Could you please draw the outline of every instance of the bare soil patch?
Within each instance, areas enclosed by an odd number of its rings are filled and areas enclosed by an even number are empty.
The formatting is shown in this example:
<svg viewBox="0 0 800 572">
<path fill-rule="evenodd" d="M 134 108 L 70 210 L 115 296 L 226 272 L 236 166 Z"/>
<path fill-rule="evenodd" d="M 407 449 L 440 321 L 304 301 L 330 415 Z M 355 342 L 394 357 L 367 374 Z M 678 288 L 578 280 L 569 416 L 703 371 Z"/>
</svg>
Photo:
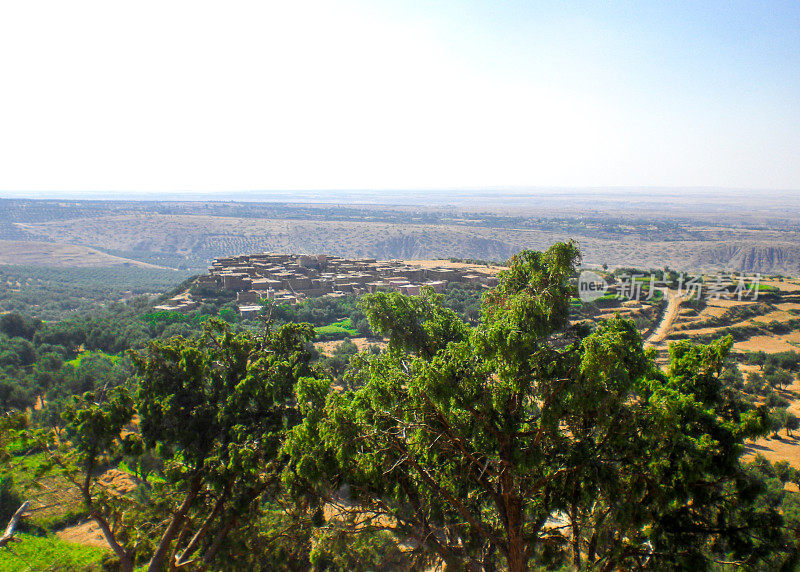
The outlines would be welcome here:
<svg viewBox="0 0 800 572">
<path fill-rule="evenodd" d="M 768 323 L 772 321 L 784 322 L 797 318 L 793 315 L 784 310 L 779 309 L 763 315 L 751 318 L 752 322 Z"/>
<path fill-rule="evenodd" d="M 102 487 L 110 490 L 115 494 L 125 495 L 131 493 L 138 487 L 139 483 L 135 477 L 127 473 L 114 469 L 109 469 L 98 478 L 98 484 Z"/>
<path fill-rule="evenodd" d="M 786 280 L 782 281 L 774 280 L 761 280 L 760 283 L 765 285 L 772 286 L 778 288 L 783 291 L 788 292 L 796 292 L 800 291 L 800 284 L 795 280 Z"/>
<path fill-rule="evenodd" d="M 67 527 L 56 533 L 57 537 L 67 542 L 110 549 L 102 533 L 96 523 L 92 520 L 71 526 Z"/>
<path fill-rule="evenodd" d="M 800 332 L 793 332 L 783 335 L 764 335 L 754 336 L 746 340 L 734 343 L 734 349 L 742 351 L 764 351 L 768 353 L 774 353 L 786 351 L 798 351 L 798 346 L 788 342 L 800 343 Z"/>
<path fill-rule="evenodd" d="M 58 537 L 65 541 L 91 546 L 95 546 L 110 549 L 102 533 L 96 523 L 91 519 L 75 525 L 66 527 L 56 533 Z M 124 495 L 132 493 L 140 483 L 134 476 L 116 469 L 108 469 L 97 480 L 98 485 L 116 495 Z"/>
<path fill-rule="evenodd" d="M 701 320 L 712 318 L 718 318 L 722 316 L 728 309 L 727 307 L 712 305 L 714 303 L 710 303 L 704 309 L 700 311 L 697 317 Z"/>
<path fill-rule="evenodd" d="M 379 340 L 374 338 L 360 337 L 351 338 L 349 339 L 355 344 L 359 351 L 363 351 L 372 345 L 376 345 L 382 349 L 387 346 L 387 342 L 384 340 Z M 314 344 L 317 350 L 326 355 L 332 355 L 334 349 L 344 340 L 335 340 L 331 341 L 318 342 Z"/>
<path fill-rule="evenodd" d="M 746 443 L 745 448 L 744 459 L 751 460 L 759 453 L 773 463 L 782 460 L 786 461 L 795 468 L 800 468 L 800 438 L 797 433 L 791 437 L 787 437 L 782 431 L 778 439 L 759 439 L 754 443 Z"/>
</svg>

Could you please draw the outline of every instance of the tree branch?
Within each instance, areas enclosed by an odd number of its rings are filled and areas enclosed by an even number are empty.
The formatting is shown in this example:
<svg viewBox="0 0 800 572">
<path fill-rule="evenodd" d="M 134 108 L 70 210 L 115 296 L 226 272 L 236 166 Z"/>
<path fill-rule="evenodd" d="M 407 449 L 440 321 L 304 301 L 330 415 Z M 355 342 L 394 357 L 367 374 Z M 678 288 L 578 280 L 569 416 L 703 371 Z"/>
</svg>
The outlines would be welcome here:
<svg viewBox="0 0 800 572">
<path fill-rule="evenodd" d="M 15 539 L 15 530 L 25 511 L 31 502 L 26 500 L 17 510 L 12 517 L 4 533 L 0 538 L 0 549 L 9 543 L 20 539 Z"/>
<path fill-rule="evenodd" d="M 212 511 L 203 523 L 200 528 L 191 539 L 186 547 L 180 555 L 175 557 L 175 567 L 178 568 L 185 565 L 189 562 L 188 558 L 199 548 L 201 540 L 205 537 L 213 521 L 219 514 L 223 508 L 227 499 L 230 489 L 230 483 L 227 484 L 222 494 L 216 501 Z"/>
<path fill-rule="evenodd" d="M 202 483 L 202 473 L 197 471 L 191 481 L 190 485 L 183 502 L 171 520 L 169 525 L 160 540 L 156 550 L 152 557 L 148 566 L 148 570 L 156 571 L 160 571 L 164 562 L 167 557 L 167 550 L 177 534 L 189 510 L 200 490 Z"/>
</svg>

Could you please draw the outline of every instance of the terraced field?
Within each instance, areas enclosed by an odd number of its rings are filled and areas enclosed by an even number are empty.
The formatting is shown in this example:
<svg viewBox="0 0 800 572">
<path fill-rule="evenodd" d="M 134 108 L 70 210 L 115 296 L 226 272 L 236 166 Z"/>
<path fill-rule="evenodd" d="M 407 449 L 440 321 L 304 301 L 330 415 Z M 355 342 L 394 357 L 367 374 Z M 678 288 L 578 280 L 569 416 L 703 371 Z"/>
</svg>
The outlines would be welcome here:
<svg viewBox="0 0 800 572">
<path fill-rule="evenodd" d="M 706 340 L 729 332 L 735 338 L 734 349 L 742 351 L 765 351 L 770 353 L 793 350 L 800 351 L 800 281 L 794 279 L 762 280 L 764 285 L 774 288 L 776 292 L 762 295 L 753 300 L 710 299 L 705 301 L 704 307 L 698 310 L 682 305 L 668 333 L 659 345 L 664 348 L 668 342 L 680 339 Z"/>
<path fill-rule="evenodd" d="M 772 354 L 783 352 L 800 352 L 800 280 L 795 279 L 765 280 L 764 283 L 774 291 L 755 300 L 707 300 L 703 308 L 692 308 L 676 296 L 676 312 L 673 320 L 665 328 L 662 336 L 649 339 L 650 343 L 658 350 L 660 363 L 666 366 L 668 355 L 668 343 L 679 340 L 708 341 L 730 334 L 734 339 L 733 350 L 735 358 L 753 352 Z M 772 461 L 785 460 L 795 467 L 800 468 L 800 435 L 780 431 L 768 437 L 759 439 L 748 444 L 745 454 L 749 458 L 759 453 Z M 786 411 L 800 417 L 800 377 L 794 375 L 792 384 L 774 389 L 776 396 L 787 403 Z M 752 373 L 762 374 L 763 367 L 744 363 L 740 360 L 735 365 L 745 378 Z M 755 403 L 764 403 L 763 398 L 757 397 Z"/>
</svg>

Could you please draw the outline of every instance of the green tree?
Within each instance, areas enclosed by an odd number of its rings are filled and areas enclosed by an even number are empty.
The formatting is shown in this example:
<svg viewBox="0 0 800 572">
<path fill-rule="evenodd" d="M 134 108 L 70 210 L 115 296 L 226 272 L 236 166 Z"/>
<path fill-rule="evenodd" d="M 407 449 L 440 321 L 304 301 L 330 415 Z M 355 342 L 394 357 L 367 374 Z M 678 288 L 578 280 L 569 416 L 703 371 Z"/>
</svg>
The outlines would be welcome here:
<svg viewBox="0 0 800 572">
<path fill-rule="evenodd" d="M 70 441 L 57 443 L 59 451 L 52 454 L 51 459 L 64 470 L 64 474 L 79 490 L 88 514 L 98 526 L 109 545 L 119 559 L 122 570 L 132 570 L 135 559 L 135 550 L 125 547 L 120 533 L 114 531 L 115 524 L 122 519 L 122 512 L 128 505 L 118 502 L 104 490 L 99 490 L 94 486 L 97 473 L 109 456 L 121 451 L 123 446 L 122 429 L 130 423 L 135 411 L 133 400 L 124 387 L 118 387 L 105 394 L 86 393 L 75 397 L 62 415 L 67 423 L 67 435 Z"/>
<path fill-rule="evenodd" d="M 590 332 L 569 327 L 570 278 L 576 273 L 577 247 L 558 243 L 544 253 L 523 251 L 511 259 L 498 287 L 484 295 L 480 325 L 470 328 L 429 291 L 415 298 L 383 293 L 366 296 L 361 304 L 373 330 L 389 338 L 388 350 L 378 355 L 359 355 L 351 366 L 362 383 L 352 393 L 327 392 L 322 382 L 301 388 L 300 402 L 307 402 L 305 422 L 290 432 L 286 447 L 293 459 L 286 478 L 295 486 L 385 523 L 426 558 L 439 558 L 447 567 L 525 570 L 533 563 L 581 566 L 609 569 L 641 566 L 678 567 L 711 562 L 715 545 L 737 557 L 755 549 L 742 532 L 746 510 L 727 526 L 725 516 L 739 514 L 724 490 L 737 480 L 742 439 L 766 432 L 766 411 L 740 405 L 718 379 L 732 341 L 728 339 L 703 347 L 680 342 L 672 347 L 670 373 L 659 372 L 632 322 L 616 318 Z M 757 522 L 749 531 L 762 542 Z"/>
<path fill-rule="evenodd" d="M 410 567 L 409 557 L 403 553 L 389 532 L 368 530 L 355 534 L 333 528 L 324 532 L 316 541 L 310 553 L 310 561 L 316 570 L 351 572 L 406 570 Z"/>
<path fill-rule="evenodd" d="M 776 369 L 773 373 L 766 375 L 765 378 L 769 384 L 771 386 L 780 390 L 787 386 L 792 384 L 793 380 L 793 376 L 787 371 L 783 369 Z"/>
<path fill-rule="evenodd" d="M 762 393 L 764 386 L 763 379 L 760 373 L 755 371 L 749 371 L 746 377 L 746 383 L 743 389 L 745 392 L 754 395 Z"/>
<path fill-rule="evenodd" d="M 758 351 L 756 352 L 749 352 L 746 356 L 746 360 L 748 364 L 754 365 L 758 365 L 762 372 L 767 359 L 767 354 L 763 351 Z"/>
<path fill-rule="evenodd" d="M 772 410 L 771 415 L 771 421 L 772 437 L 777 439 L 779 430 L 787 428 L 788 418 L 788 410 L 784 407 L 780 407 Z"/>
<path fill-rule="evenodd" d="M 20 337 L 28 340 L 32 340 L 35 332 L 42 327 L 42 321 L 35 318 L 29 318 L 16 312 L 10 312 L 0 316 L 0 331 L 10 337 Z"/>
<path fill-rule="evenodd" d="M 71 477 L 80 487 L 90 515 L 94 518 L 127 571 L 144 556 L 149 557 L 148 570 L 159 570 L 167 566 L 207 565 L 219 555 L 227 536 L 240 520 L 246 520 L 258 512 L 262 497 L 267 497 L 280 481 L 275 477 L 283 463 L 278 453 L 285 431 L 300 419 L 293 402 L 295 385 L 301 376 L 309 374 L 307 343 L 314 333 L 309 326 L 292 324 L 258 335 L 246 331 L 236 334 L 224 323 L 213 319 L 206 322 L 203 335 L 193 339 L 176 338 L 151 342 L 146 350 L 131 355 L 138 374 L 139 387 L 134 397 L 122 386 L 105 397 L 90 394 L 75 400 L 65 415 L 67 428 L 76 456 L 72 459 L 83 480 Z M 98 498 L 93 480 L 104 459 L 124 455 L 144 458 L 151 451 L 156 451 L 164 464 L 162 485 L 152 487 L 156 494 L 144 507 L 113 494 Z M 138 414 L 141 437 L 122 430 Z M 64 454 L 54 457 L 64 469 L 71 469 Z M 107 525 L 113 520 L 121 525 L 115 528 Z M 133 525 L 136 518 L 148 526 Z"/>
<path fill-rule="evenodd" d="M 12 471 L 14 460 L 13 456 L 9 450 L 14 443 L 24 439 L 25 431 L 28 426 L 28 417 L 23 413 L 0 414 L 0 524 L 5 525 L 22 503 L 14 487 L 14 481 Z"/>
<path fill-rule="evenodd" d="M 332 355 L 321 360 L 321 364 L 335 380 L 340 378 L 347 368 L 350 358 L 354 355 L 358 353 L 358 348 L 351 340 L 346 339 L 333 348 Z"/>
<path fill-rule="evenodd" d="M 795 414 L 791 412 L 787 412 L 787 417 L 785 425 L 787 436 L 791 436 L 792 432 L 800 429 L 800 419 Z"/>
</svg>

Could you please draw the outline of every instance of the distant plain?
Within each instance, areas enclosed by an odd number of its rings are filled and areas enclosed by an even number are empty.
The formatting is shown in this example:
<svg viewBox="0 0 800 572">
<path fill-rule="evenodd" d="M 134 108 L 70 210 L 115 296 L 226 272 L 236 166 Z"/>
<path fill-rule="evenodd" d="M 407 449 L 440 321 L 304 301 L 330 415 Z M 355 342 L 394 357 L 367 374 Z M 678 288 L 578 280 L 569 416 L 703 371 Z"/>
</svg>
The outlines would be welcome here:
<svg viewBox="0 0 800 572">
<path fill-rule="evenodd" d="M 260 202 L 257 195 L 238 195 L 240 200 L 156 200 L 0 199 L 0 264 L 8 264 L 24 253 L 22 264 L 61 265 L 130 264 L 143 263 L 161 267 L 203 270 L 213 258 L 261 251 L 319 253 L 353 257 L 420 259 L 462 258 L 502 261 L 523 248 L 544 249 L 557 240 L 577 239 L 587 266 L 658 268 L 668 267 L 686 271 L 732 271 L 800 275 L 800 196 L 796 193 L 769 193 L 694 189 L 681 192 L 670 190 L 637 191 L 608 189 L 588 191 L 524 191 L 443 193 L 333 194 L 325 201 L 321 195 L 271 195 Z"/>
</svg>

